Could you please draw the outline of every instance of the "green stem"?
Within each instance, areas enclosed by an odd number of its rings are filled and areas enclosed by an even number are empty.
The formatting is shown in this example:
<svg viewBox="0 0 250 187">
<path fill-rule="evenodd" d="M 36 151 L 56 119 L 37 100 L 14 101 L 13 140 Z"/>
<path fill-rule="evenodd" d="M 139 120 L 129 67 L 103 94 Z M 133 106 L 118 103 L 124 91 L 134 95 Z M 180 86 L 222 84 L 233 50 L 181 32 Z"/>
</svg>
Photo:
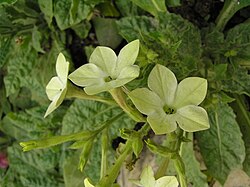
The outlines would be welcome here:
<svg viewBox="0 0 250 187">
<path fill-rule="evenodd" d="M 85 91 L 75 86 L 70 83 L 67 84 L 68 88 L 66 96 L 66 98 L 75 98 L 87 100 L 91 100 L 100 102 L 110 105 L 117 105 L 116 102 L 110 99 L 105 98 L 98 96 L 88 95 L 84 92 Z"/>
<path fill-rule="evenodd" d="M 127 104 L 125 95 L 122 89 L 123 88 L 116 88 L 114 89 L 110 91 L 109 91 L 113 98 L 116 102 L 123 110 L 125 112 L 134 120 L 137 122 L 144 122 L 146 121 L 144 117 L 142 115 L 137 109 L 133 109 L 130 105 Z"/>
<path fill-rule="evenodd" d="M 176 157 L 176 158 L 173 159 L 174 163 L 174 166 L 177 172 L 180 184 L 180 187 L 185 187 L 189 186 L 187 184 L 187 180 L 185 172 L 185 166 L 180 155 L 178 153 Z"/>
<path fill-rule="evenodd" d="M 223 31 L 224 28 L 229 20 L 231 19 L 235 12 L 235 6 L 238 6 L 238 1 L 236 0 L 226 0 L 224 4 L 223 8 L 220 13 L 216 20 L 216 27 L 219 31 Z"/>
<path fill-rule="evenodd" d="M 102 132 L 102 152 L 101 165 L 101 169 L 100 178 L 102 178 L 106 175 L 107 171 L 108 160 L 107 159 L 108 142 L 108 128 L 105 128 Z"/>
</svg>

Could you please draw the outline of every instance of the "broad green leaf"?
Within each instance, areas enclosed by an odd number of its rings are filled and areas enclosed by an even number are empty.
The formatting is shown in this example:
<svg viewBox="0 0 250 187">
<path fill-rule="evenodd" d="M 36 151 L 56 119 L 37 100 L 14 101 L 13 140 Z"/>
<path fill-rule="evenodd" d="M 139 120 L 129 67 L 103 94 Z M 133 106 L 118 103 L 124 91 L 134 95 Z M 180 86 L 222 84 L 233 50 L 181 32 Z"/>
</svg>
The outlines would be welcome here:
<svg viewBox="0 0 250 187">
<path fill-rule="evenodd" d="M 132 0 L 132 2 L 139 6 L 141 8 L 147 11 L 153 15 L 153 16 L 157 16 L 159 13 L 160 12 L 164 12 L 168 11 L 166 9 L 165 0 Z"/>
<path fill-rule="evenodd" d="M 89 21 L 85 21 L 87 20 L 83 21 L 76 25 L 72 26 L 71 25 L 71 29 L 75 31 L 75 32 L 81 39 L 85 39 L 88 35 L 91 28 L 91 23 L 90 25 Z"/>
<path fill-rule="evenodd" d="M 81 131 L 79 130 L 93 130 L 98 129 L 99 125 L 117 115 L 121 115 L 121 110 L 101 103 L 90 101 L 75 100 L 68 110 L 66 114 L 63 119 L 62 134 L 68 134 Z M 96 183 L 99 178 L 101 157 L 101 146 L 99 140 L 93 144 L 93 148 L 91 153 L 89 162 L 86 164 L 86 168 L 83 172 L 84 177 L 88 177 L 95 181 Z M 109 131 L 110 140 L 119 136 L 119 129 L 124 128 L 131 128 L 136 123 L 126 115 L 125 115 L 110 124 Z M 111 145 L 109 142 L 109 146 Z M 74 154 L 74 152 L 71 153 Z M 68 176 L 63 176 L 66 177 Z"/>
<path fill-rule="evenodd" d="M 86 20 L 91 13 L 94 7 L 98 2 L 92 1 L 87 3 L 86 4 L 87 0 L 80 1 L 62 0 L 58 0 L 54 2 L 54 11 L 53 13 L 55 18 L 58 25 L 61 30 L 64 30 L 70 27 L 79 23 L 84 20 Z"/>
<path fill-rule="evenodd" d="M 93 18 L 93 22 L 97 39 L 100 45 L 105 46 L 112 47 L 110 48 L 115 49 L 121 43 L 122 39 L 122 38 L 118 33 L 118 31 L 115 23 L 115 19 L 111 18 L 102 18 L 98 17 L 94 19 Z"/>
<path fill-rule="evenodd" d="M 246 103 L 247 98 L 245 96 L 241 95 L 234 95 L 234 96 L 236 100 L 229 106 L 233 106 L 232 107 L 237 114 L 236 119 L 240 126 L 241 131 L 243 135 L 243 139 L 246 151 L 246 155 L 245 159 L 243 163 L 243 168 L 246 173 L 250 176 L 250 135 L 249 137 L 250 131 L 250 116 L 249 107 Z"/>
<path fill-rule="evenodd" d="M 242 135 L 240 131 L 239 127 L 235 119 L 235 115 L 230 107 L 226 104 L 220 103 L 212 108 L 208 109 L 208 112 L 211 126 L 208 130 L 201 132 L 197 133 L 197 138 L 201 153 L 207 168 L 207 172 L 213 177 L 217 179 L 221 184 L 223 184 L 231 170 L 235 168 L 241 168 L 245 157 L 245 150 L 244 143 L 242 139 Z"/>
<path fill-rule="evenodd" d="M 112 76 L 115 68 L 116 66 L 117 57 L 114 51 L 111 49 L 107 47 L 102 47 L 98 46 L 91 55 L 89 61 L 89 62 L 94 64 L 99 67 L 102 71 L 106 72 L 108 75 Z"/>
<path fill-rule="evenodd" d="M 177 128 L 176 118 L 175 116 L 177 115 L 168 115 L 162 110 L 164 109 L 159 109 L 159 110 L 154 112 L 149 115 L 148 114 L 147 121 L 148 121 L 150 125 L 153 130 L 157 135 L 164 134 L 172 132 Z"/>
<path fill-rule="evenodd" d="M 234 53 L 235 54 L 228 57 L 232 63 L 235 63 L 240 64 L 240 65 L 249 69 L 250 67 L 250 59 L 249 61 L 250 55 L 250 44 L 249 46 L 250 40 L 250 32 L 249 34 L 250 28 L 250 23 L 246 22 L 246 23 L 239 24 L 233 28 L 228 31 L 225 42 L 229 45 L 228 51 L 233 51 Z"/>
<path fill-rule="evenodd" d="M 119 9 L 120 15 L 121 13 L 123 17 L 135 15 L 138 15 L 138 9 L 139 7 L 133 3 L 132 2 L 132 1 L 116 0 L 115 3 L 116 7 Z"/>
<path fill-rule="evenodd" d="M 186 173 L 188 182 L 192 184 L 193 187 L 208 187 L 206 175 L 201 172 L 200 168 L 200 164 L 196 159 L 194 149 L 193 151 L 193 133 L 188 133 L 188 139 L 192 140 L 192 141 L 183 143 L 181 147 L 181 156 L 185 165 Z"/>
<path fill-rule="evenodd" d="M 245 94 L 249 96 L 250 96 L 250 76 L 247 69 L 239 66 L 240 65 L 230 65 L 232 64 L 228 65 L 228 69 L 226 73 L 226 78 L 220 82 L 222 83 L 221 88 L 225 91 L 238 94 Z"/>
<path fill-rule="evenodd" d="M 192 132 L 204 130 L 208 129 L 210 127 L 209 122 L 208 116 L 206 110 L 201 107 L 192 105 L 187 105 L 177 110 L 177 112 L 176 119 L 179 126 L 184 130 L 188 132 Z"/>
<path fill-rule="evenodd" d="M 123 18 L 117 22 L 119 32 L 127 41 L 131 41 L 135 39 L 139 39 L 142 47 L 145 47 L 153 52 L 156 59 L 142 62 L 143 63 L 158 63 L 166 66 L 173 71 L 178 78 L 181 79 L 185 78 L 193 72 L 197 70 L 197 65 L 200 61 L 201 53 L 201 41 L 200 36 L 199 29 L 195 27 L 190 23 L 179 16 L 174 14 L 162 14 L 156 19 L 149 17 L 143 16 L 139 16 L 129 17 Z M 140 58 L 140 54 L 138 58 Z"/>
<path fill-rule="evenodd" d="M 163 104 L 161 100 L 158 95 L 146 88 L 137 88 L 129 93 L 129 96 L 132 101 L 138 110 L 144 114 L 146 114 L 148 115 L 161 108 L 163 108 Z"/>
<path fill-rule="evenodd" d="M 162 104 L 166 104 L 169 107 L 173 106 L 173 104 L 175 97 L 177 86 L 177 81 L 175 76 L 173 72 L 167 68 L 161 65 L 156 65 L 153 69 L 149 75 L 148 80 L 148 87 L 158 95 L 164 103 Z"/>
<path fill-rule="evenodd" d="M 166 3 L 168 7 L 173 7 L 180 6 L 181 5 L 181 1 L 179 0 L 166 0 Z"/>
<path fill-rule="evenodd" d="M 38 186 L 42 187 L 43 186 L 60 187 L 64 186 L 60 179 L 60 175 L 59 172 L 56 172 L 56 168 L 59 163 L 59 150 L 55 151 L 49 150 L 44 150 L 34 151 L 26 153 L 22 152 L 21 148 L 15 144 L 8 148 L 8 158 L 10 162 L 9 170 L 8 174 L 10 178 L 5 181 L 3 179 L 3 187 L 8 187 L 12 180 L 15 186 L 25 187 L 26 186 Z"/>
<path fill-rule="evenodd" d="M 116 71 L 120 72 L 124 68 L 127 66 L 133 65 L 134 64 L 139 52 L 139 40 L 135 40 L 129 43 L 125 46 L 123 47 L 119 53 L 117 60 L 117 67 Z"/>
<path fill-rule="evenodd" d="M 42 0 L 38 0 L 38 3 L 40 8 L 44 15 L 44 17 L 49 27 L 50 27 L 51 23 L 52 23 L 53 15 L 53 0 L 48 0 L 46 1 Z"/>
<path fill-rule="evenodd" d="M 207 91 L 207 80 L 202 78 L 196 77 L 189 77 L 183 80 L 179 83 L 177 88 L 175 101 L 173 105 L 173 106 L 177 108 L 177 109 L 187 105 L 199 105 L 205 98 Z"/>
</svg>

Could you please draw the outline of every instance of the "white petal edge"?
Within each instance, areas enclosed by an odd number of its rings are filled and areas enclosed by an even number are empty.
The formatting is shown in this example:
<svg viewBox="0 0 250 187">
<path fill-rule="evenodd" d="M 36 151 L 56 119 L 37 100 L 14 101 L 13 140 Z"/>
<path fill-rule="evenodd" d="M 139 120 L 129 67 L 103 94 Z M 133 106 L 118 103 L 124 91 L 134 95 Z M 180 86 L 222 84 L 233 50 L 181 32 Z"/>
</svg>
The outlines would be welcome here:
<svg viewBox="0 0 250 187">
<path fill-rule="evenodd" d="M 210 127 L 209 122 L 208 116 L 206 110 L 201 107 L 192 105 L 188 105 L 177 110 L 177 122 L 180 127 L 181 128 L 185 131 L 190 132 L 194 132 L 208 129 Z"/>
<path fill-rule="evenodd" d="M 67 81 L 68 74 L 69 68 L 69 62 L 66 61 L 65 56 L 61 53 L 60 52 L 57 58 L 56 65 L 56 72 L 58 76 L 63 83 L 66 83 Z"/>
<path fill-rule="evenodd" d="M 156 182 L 155 187 L 178 187 L 179 184 L 177 178 L 174 176 L 166 176 L 159 178 Z"/>
<path fill-rule="evenodd" d="M 177 87 L 177 80 L 173 72 L 164 66 L 157 64 L 152 70 L 149 75 L 148 80 L 148 87 L 153 91 L 159 95 L 159 96 L 165 103 L 168 107 L 172 107 L 174 100 Z"/>
</svg>

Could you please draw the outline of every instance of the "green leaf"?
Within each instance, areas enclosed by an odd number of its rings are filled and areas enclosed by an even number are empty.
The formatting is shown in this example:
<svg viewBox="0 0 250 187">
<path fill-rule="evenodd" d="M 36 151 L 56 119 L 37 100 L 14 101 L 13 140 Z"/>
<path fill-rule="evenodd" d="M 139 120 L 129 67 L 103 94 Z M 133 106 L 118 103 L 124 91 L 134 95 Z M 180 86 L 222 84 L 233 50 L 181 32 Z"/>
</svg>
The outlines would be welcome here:
<svg viewBox="0 0 250 187">
<path fill-rule="evenodd" d="M 190 142 L 186 142 L 182 144 L 181 151 L 181 156 L 185 165 L 185 169 L 187 177 L 189 183 L 191 183 L 193 187 L 208 187 L 206 175 L 201 172 L 200 169 L 200 163 L 196 160 L 195 153 L 193 149 L 193 135 L 192 133 L 188 133 L 188 137 L 186 137 L 192 141 Z"/>
<path fill-rule="evenodd" d="M 247 98 L 243 95 L 238 95 L 234 94 L 235 100 L 234 102 L 230 104 L 234 110 L 237 114 L 236 119 L 240 126 L 241 131 L 243 135 L 243 138 L 246 150 L 246 156 L 243 164 L 243 168 L 246 173 L 250 176 L 250 135 L 249 137 L 250 131 L 250 116 L 249 107 L 246 102 Z"/>
<path fill-rule="evenodd" d="M 88 35 L 91 28 L 91 24 L 87 21 L 83 21 L 78 24 L 71 27 L 71 29 L 73 29 L 78 36 L 82 39 L 85 39 Z"/>
<path fill-rule="evenodd" d="M 197 138 L 200 149 L 209 174 L 210 175 L 218 180 L 222 184 L 225 182 L 228 175 L 232 169 L 237 168 L 241 168 L 245 157 L 245 150 L 244 143 L 242 139 L 242 135 L 240 131 L 239 127 L 235 119 L 235 115 L 230 107 L 226 104 L 220 103 L 212 108 L 208 109 L 208 112 L 211 126 L 208 130 L 201 132 L 197 133 Z"/>
<path fill-rule="evenodd" d="M 63 119 L 62 134 L 68 134 L 78 132 L 81 130 L 94 130 L 98 128 L 100 124 L 121 113 L 121 109 L 116 108 L 100 103 L 91 101 L 75 100 L 68 110 L 66 114 Z M 89 177 L 96 182 L 99 178 L 100 169 L 101 161 L 101 148 L 100 141 L 98 141 L 93 144 L 93 148 L 91 153 L 89 162 L 88 162 L 84 171 L 83 172 L 85 177 Z M 109 131 L 109 141 L 119 136 L 119 129 L 124 128 L 130 128 L 135 125 L 135 122 L 127 116 L 122 116 L 122 117 L 110 124 Z M 109 146 L 111 145 L 109 142 Z"/>
<path fill-rule="evenodd" d="M 3 187 L 8 186 L 13 182 L 15 184 L 12 186 L 18 186 L 22 187 L 29 186 L 39 186 L 37 187 L 47 186 L 56 187 L 63 186 L 60 176 L 59 172 L 56 172 L 56 168 L 58 164 L 59 160 L 59 150 L 56 151 L 48 150 L 33 151 L 28 153 L 23 153 L 21 149 L 18 145 L 14 144 L 8 148 L 8 158 L 10 162 L 9 170 L 7 178 L 3 180 Z"/>
<path fill-rule="evenodd" d="M 196 77 L 188 77 L 180 82 L 178 85 L 175 97 L 176 97 L 173 106 L 177 108 L 180 108 L 187 105 L 199 105 L 205 98 L 207 91 L 207 80 L 202 78 Z"/>
<path fill-rule="evenodd" d="M 132 0 L 133 4 L 134 3 L 143 9 L 147 11 L 153 15 L 153 16 L 157 16 L 159 13 L 160 12 L 164 12 L 168 11 L 166 9 L 165 0 Z"/>
<path fill-rule="evenodd" d="M 92 147 L 93 147 L 93 143 L 94 139 L 90 139 L 86 141 L 82 147 L 82 150 L 80 156 L 79 167 L 80 171 L 84 171 L 83 170 L 85 167 L 87 163 L 88 162 Z"/>
<path fill-rule="evenodd" d="M 37 52 L 45 53 L 46 52 L 42 49 L 41 45 L 41 41 L 43 38 L 41 33 L 36 26 L 33 28 L 32 35 L 32 44 L 34 48 Z"/>
<path fill-rule="evenodd" d="M 52 22 L 53 16 L 53 0 L 45 0 L 47 1 L 42 0 L 38 0 L 38 3 L 40 8 L 44 15 L 44 17 L 49 27 L 50 27 Z"/>
<path fill-rule="evenodd" d="M 54 16 L 58 25 L 61 30 L 64 30 L 70 27 L 79 23 L 84 20 L 86 20 L 91 13 L 94 7 L 96 2 L 93 1 L 93 2 L 86 3 L 87 0 L 82 1 L 60 0 L 56 0 L 54 4 Z"/>
<path fill-rule="evenodd" d="M 1 0 L 0 5 L 3 4 L 13 4 L 18 0 Z"/>
<path fill-rule="evenodd" d="M 127 41 L 131 41 L 135 39 L 139 39 L 142 47 L 145 47 L 153 52 L 156 59 L 141 63 L 158 63 L 166 66 L 173 71 L 178 78 L 182 79 L 186 77 L 196 70 L 197 70 L 197 63 L 200 62 L 201 52 L 201 41 L 200 36 L 199 29 L 195 27 L 190 23 L 179 16 L 174 14 L 161 14 L 157 20 L 153 18 L 144 16 L 139 16 L 129 17 L 123 18 L 117 22 L 119 32 Z"/>
<path fill-rule="evenodd" d="M 11 42 L 11 38 L 0 38 L 0 68 L 5 65 L 7 56 L 9 54 L 10 50 Z"/>
<path fill-rule="evenodd" d="M 118 31 L 115 23 L 115 19 L 111 18 L 104 18 L 96 17 L 93 21 L 94 26 L 97 39 L 100 45 L 111 47 L 113 49 L 115 49 L 121 43 L 122 39 L 122 38 L 118 33 Z"/>
<path fill-rule="evenodd" d="M 225 91 L 233 93 L 242 94 L 248 94 L 246 95 L 250 96 L 250 76 L 247 69 L 239 66 L 237 65 L 230 65 L 232 64 L 228 65 L 228 69 L 226 74 L 226 78 L 220 82 L 222 83 L 221 88 Z"/>
<path fill-rule="evenodd" d="M 240 24 L 239 24 L 233 28 L 228 31 L 225 42 L 227 42 L 227 45 L 229 45 L 228 51 L 232 51 L 236 54 L 234 55 L 229 56 L 230 61 L 234 64 L 240 64 L 240 65 L 249 69 L 250 67 L 250 32 L 249 34 L 250 28 L 250 23 L 246 23 L 248 22 Z"/>
<path fill-rule="evenodd" d="M 166 3 L 168 7 L 173 7 L 180 6 L 181 5 L 181 1 L 179 0 L 166 0 Z"/>
<path fill-rule="evenodd" d="M 167 68 L 161 65 L 156 65 L 151 72 L 148 78 L 148 87 L 158 95 L 164 103 L 162 104 L 167 104 L 169 108 L 170 107 L 172 106 L 174 101 L 177 87 L 177 81 L 175 76 L 173 72 Z"/>
</svg>

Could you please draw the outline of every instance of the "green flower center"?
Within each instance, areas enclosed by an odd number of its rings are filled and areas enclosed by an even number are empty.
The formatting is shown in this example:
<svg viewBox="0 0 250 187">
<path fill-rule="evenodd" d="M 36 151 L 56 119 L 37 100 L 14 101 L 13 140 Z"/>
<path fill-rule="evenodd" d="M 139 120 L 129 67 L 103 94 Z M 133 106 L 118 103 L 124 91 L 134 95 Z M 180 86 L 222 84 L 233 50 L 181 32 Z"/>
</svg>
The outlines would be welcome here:
<svg viewBox="0 0 250 187">
<path fill-rule="evenodd" d="M 113 79 L 109 76 L 107 77 L 105 77 L 104 80 L 105 82 L 109 82 Z"/>
<path fill-rule="evenodd" d="M 167 106 L 166 104 L 163 108 L 163 110 L 164 110 L 166 114 L 172 114 L 176 113 L 176 110 Z"/>
</svg>

